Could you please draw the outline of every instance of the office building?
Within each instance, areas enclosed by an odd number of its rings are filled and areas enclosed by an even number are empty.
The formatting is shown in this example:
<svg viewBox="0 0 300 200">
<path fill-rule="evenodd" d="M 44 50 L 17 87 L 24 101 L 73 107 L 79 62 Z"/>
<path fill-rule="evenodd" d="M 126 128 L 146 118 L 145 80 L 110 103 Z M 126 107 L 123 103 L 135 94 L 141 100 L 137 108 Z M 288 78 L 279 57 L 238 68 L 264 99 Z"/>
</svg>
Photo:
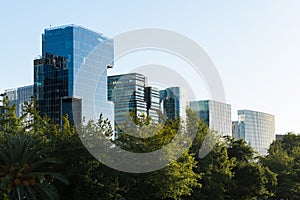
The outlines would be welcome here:
<svg viewBox="0 0 300 200">
<path fill-rule="evenodd" d="M 233 136 L 237 139 L 244 139 L 249 145 L 253 147 L 255 151 L 259 152 L 262 155 L 266 155 L 270 144 L 275 140 L 275 118 L 273 115 L 261 112 L 254 111 L 248 110 L 238 110 L 238 121 L 233 122 Z"/>
<path fill-rule="evenodd" d="M 32 97 L 33 97 L 33 85 L 28 85 L 30 86 L 26 86 L 12 89 L 8 89 L 4 92 L 7 96 L 10 101 L 10 104 L 13 105 L 15 104 L 16 106 L 16 115 L 17 117 L 21 117 L 23 114 L 23 110 L 25 102 L 30 102 Z"/>
<path fill-rule="evenodd" d="M 65 100 L 68 96 L 68 76 L 67 59 L 64 57 L 46 53 L 44 58 L 34 60 L 34 72 L 35 88 L 34 92 L 37 99 L 38 109 L 42 115 L 47 115 L 50 119 L 59 124 L 61 123 L 61 118 L 63 115 L 68 113 L 70 115 L 70 119 L 74 120 L 73 123 L 81 119 L 81 109 L 78 110 L 79 113 L 76 115 L 72 112 L 63 113 L 61 108 L 65 108 Z"/>
<path fill-rule="evenodd" d="M 147 86 L 144 91 L 145 91 L 145 95 L 144 93 L 146 104 L 146 112 L 147 116 L 151 117 L 152 122 L 154 123 L 158 123 L 159 121 L 159 115 L 158 113 L 160 109 L 159 100 L 159 92 L 158 88 Z"/>
<path fill-rule="evenodd" d="M 6 113 L 5 106 L 6 106 L 4 102 L 5 94 L 6 93 L 1 93 L 0 96 L 0 120 L 6 119 L 5 118 Z M 0 128 L 2 128 L 1 125 Z"/>
<path fill-rule="evenodd" d="M 113 63 L 113 41 L 101 34 L 76 25 L 67 25 L 45 29 L 42 35 L 42 57 L 38 59 L 34 60 L 34 95 L 36 96 L 41 114 L 46 114 L 57 123 L 61 123 L 61 116 L 68 114 L 71 122 L 76 124 L 82 122 L 82 119 L 88 120 L 96 120 L 102 112 L 103 116 L 113 122 L 113 104 L 107 101 L 107 66 Z"/>
<path fill-rule="evenodd" d="M 207 124 L 210 129 L 216 131 L 222 135 L 223 136 L 227 136 L 225 135 L 231 136 L 232 134 L 232 130 L 231 109 L 231 105 L 224 103 L 211 100 L 203 100 L 199 101 L 194 101 L 190 102 L 190 107 L 192 110 L 197 112 L 200 119 L 206 124 Z"/>
<path fill-rule="evenodd" d="M 145 76 L 141 74 L 135 73 L 130 73 L 128 74 L 116 75 L 108 77 L 108 100 L 114 102 L 114 107 L 115 125 L 119 126 L 122 125 L 130 120 L 130 115 L 137 116 L 144 114 L 150 117 L 153 123 L 158 123 L 159 99 L 159 90 L 156 88 L 147 86 L 147 80 Z"/>
<path fill-rule="evenodd" d="M 235 139 L 240 139 L 245 138 L 245 132 L 240 130 L 244 130 L 244 122 L 234 121 L 232 123 L 232 137 L 237 138 Z"/>
<path fill-rule="evenodd" d="M 184 115 L 185 106 L 183 104 L 183 98 L 182 93 L 179 87 L 171 87 L 163 90 L 160 90 L 160 106 L 162 113 L 167 117 L 165 118 L 173 120 L 178 119 Z"/>
</svg>

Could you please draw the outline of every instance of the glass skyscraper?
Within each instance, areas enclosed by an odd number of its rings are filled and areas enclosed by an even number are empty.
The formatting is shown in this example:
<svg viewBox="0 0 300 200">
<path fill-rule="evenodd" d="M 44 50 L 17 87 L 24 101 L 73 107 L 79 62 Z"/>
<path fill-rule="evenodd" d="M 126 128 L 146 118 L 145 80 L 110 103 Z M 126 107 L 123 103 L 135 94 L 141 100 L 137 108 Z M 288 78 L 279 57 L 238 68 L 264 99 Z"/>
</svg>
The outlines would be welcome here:
<svg viewBox="0 0 300 200">
<path fill-rule="evenodd" d="M 172 87 L 161 90 L 160 91 L 160 105 L 162 113 L 168 118 L 166 119 L 179 119 L 179 117 L 183 117 L 183 113 L 186 113 L 182 110 L 186 108 L 184 107 L 186 106 L 182 105 L 183 101 L 181 91 L 179 87 Z"/>
<path fill-rule="evenodd" d="M 231 105 L 229 104 L 224 103 L 211 100 L 204 100 L 200 101 L 194 101 L 190 102 L 190 107 L 192 110 L 197 112 L 200 119 L 206 124 L 207 124 L 210 129 L 216 131 L 224 136 L 228 135 L 229 136 L 233 135 L 232 134 L 232 130 L 231 111 Z"/>
<path fill-rule="evenodd" d="M 67 113 L 62 113 L 63 103 L 63 98 L 68 97 L 68 76 L 67 59 L 64 57 L 46 53 L 44 58 L 34 60 L 34 69 L 35 88 L 34 92 L 37 99 L 38 109 L 42 115 L 46 115 L 55 122 L 59 124 L 61 123 L 61 116 Z M 73 123 L 81 119 L 80 113 L 75 120 L 73 112 L 69 112 L 70 119 L 74 120 Z"/>
<path fill-rule="evenodd" d="M 141 74 L 135 73 L 130 73 L 128 74 L 116 75 L 108 77 L 108 100 L 114 102 L 114 108 L 115 124 L 120 126 L 124 124 L 129 118 L 130 114 L 134 114 L 134 116 L 139 116 L 140 114 L 144 114 L 150 117 L 153 123 L 158 123 L 159 99 L 159 90 L 153 87 L 147 86 L 147 81 L 145 76 Z"/>
<path fill-rule="evenodd" d="M 147 116 L 150 116 L 153 123 L 158 123 L 159 121 L 159 115 L 158 113 L 160 109 L 159 102 L 159 92 L 158 88 L 148 86 L 146 87 L 145 88 L 145 99 L 147 107 Z"/>
<path fill-rule="evenodd" d="M 262 155 L 266 155 L 270 144 L 275 140 L 275 118 L 273 115 L 261 112 L 254 111 L 248 110 L 238 110 L 238 121 L 233 122 L 233 137 L 239 139 L 243 139 L 258 152 Z"/>
<path fill-rule="evenodd" d="M 48 114 L 52 120 L 58 122 L 62 115 L 68 114 L 72 123 L 80 123 L 82 119 L 89 120 L 96 120 L 101 113 L 112 122 L 113 120 L 113 107 L 112 103 L 107 101 L 107 66 L 113 63 L 114 54 L 113 51 L 113 41 L 101 34 L 76 25 L 68 25 L 46 29 L 42 35 L 42 58 L 38 59 L 34 61 L 34 94 L 40 103 L 39 108 L 42 114 Z"/>
<path fill-rule="evenodd" d="M 19 117 L 23 115 L 23 111 L 24 103 L 26 102 L 30 102 L 33 95 L 33 85 L 28 85 L 30 86 L 26 86 L 13 89 L 8 89 L 4 92 L 7 96 L 10 101 L 10 104 L 13 105 L 15 104 L 16 106 L 16 116 Z"/>
</svg>

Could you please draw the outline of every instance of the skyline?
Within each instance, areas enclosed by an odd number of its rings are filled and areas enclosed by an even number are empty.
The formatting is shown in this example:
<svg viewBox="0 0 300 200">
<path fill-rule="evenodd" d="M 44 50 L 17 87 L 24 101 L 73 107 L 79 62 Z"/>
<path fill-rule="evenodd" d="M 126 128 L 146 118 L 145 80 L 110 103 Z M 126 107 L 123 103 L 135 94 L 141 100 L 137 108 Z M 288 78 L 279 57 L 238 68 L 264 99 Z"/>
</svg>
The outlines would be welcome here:
<svg viewBox="0 0 300 200">
<path fill-rule="evenodd" d="M 300 3 L 296 2 L 270 1 L 261 2 L 257 1 L 243 3 L 214 1 L 210 3 L 198 2 L 194 1 L 183 4 L 179 1 L 153 2 L 141 3 L 136 1 L 134 6 L 124 3 L 103 3 L 96 2 L 92 3 L 72 4 L 65 2 L 57 2 L 57 12 L 53 15 L 44 11 L 43 6 L 28 2 L 15 4 L 6 2 L 3 8 L 2 16 L 11 16 L 8 18 L 2 17 L 0 21 L 3 29 L 0 36 L 2 45 L 0 51 L 2 56 L 2 73 L 7 75 L 1 78 L 0 91 L 33 83 L 33 61 L 36 56 L 41 54 L 41 44 L 40 40 L 42 31 L 50 25 L 55 26 L 67 24 L 77 24 L 101 32 L 110 37 L 129 30 L 147 27 L 156 27 L 168 29 L 181 33 L 192 39 L 202 46 L 215 64 L 223 81 L 226 97 L 226 103 L 232 104 L 232 121 L 236 120 L 237 109 L 248 109 L 273 114 L 276 118 L 276 134 L 283 134 L 289 131 L 300 132 L 298 114 L 300 107 L 297 101 L 299 97 L 297 90 L 300 83 L 296 76 L 300 71 L 297 67 L 300 63 L 297 53 L 300 49 L 300 42 L 298 36 L 300 29 L 296 26 L 299 19 L 296 8 Z M 134 55 L 130 55 L 128 59 L 116 64 L 117 67 L 130 65 L 134 66 L 139 62 Z M 152 54 L 153 57 L 160 59 L 166 56 L 166 63 L 181 68 L 178 63 L 165 55 Z M 196 100 L 209 98 L 204 92 Z M 81 18 L 77 17 L 80 12 L 84 13 Z M 143 56 L 143 60 L 139 60 L 147 63 L 147 59 Z M 164 12 L 167 7 L 169 12 Z M 52 1 L 54 6 L 56 1 Z M 35 20 L 30 20 L 33 16 Z"/>
</svg>

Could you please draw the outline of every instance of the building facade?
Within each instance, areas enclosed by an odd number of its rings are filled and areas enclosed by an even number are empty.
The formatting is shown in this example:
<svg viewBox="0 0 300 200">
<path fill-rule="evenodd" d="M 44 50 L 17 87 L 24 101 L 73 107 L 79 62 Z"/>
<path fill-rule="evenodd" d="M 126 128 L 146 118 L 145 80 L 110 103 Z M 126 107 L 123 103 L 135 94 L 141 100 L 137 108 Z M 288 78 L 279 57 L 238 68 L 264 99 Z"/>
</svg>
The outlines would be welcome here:
<svg viewBox="0 0 300 200">
<path fill-rule="evenodd" d="M 147 80 L 145 76 L 141 74 L 135 73 L 129 73 L 131 74 L 126 74 L 111 76 L 108 77 L 108 100 L 114 102 L 114 107 L 115 125 L 119 126 L 131 120 L 130 115 L 138 116 L 144 114 L 150 117 L 153 123 L 157 123 L 159 119 L 158 120 L 159 102 L 159 90 L 153 87 L 147 86 Z"/>
<path fill-rule="evenodd" d="M 244 139 L 249 145 L 253 147 L 255 151 L 259 152 L 262 155 L 266 155 L 270 144 L 275 140 L 275 119 L 274 115 L 269 114 L 261 112 L 254 111 L 248 110 L 238 110 L 238 121 L 233 122 L 233 137 L 240 139 Z"/>
<path fill-rule="evenodd" d="M 238 122 L 240 121 L 233 121 L 232 124 L 232 137 L 236 138 L 237 139 L 244 139 L 245 137 L 245 131 L 241 131 L 245 129 L 244 126 L 244 122 L 242 121 Z"/>
<path fill-rule="evenodd" d="M 200 119 L 206 124 L 207 124 L 210 129 L 216 131 L 222 135 L 223 136 L 231 136 L 232 134 L 232 130 L 231 109 L 231 105 L 229 104 L 224 103 L 210 100 L 202 100 L 200 101 L 193 101 L 189 103 L 190 107 L 192 110 L 197 112 Z"/>
<path fill-rule="evenodd" d="M 37 99 L 38 109 L 42 115 L 46 115 L 55 122 L 59 124 L 61 123 L 61 118 L 63 115 L 68 113 L 70 115 L 70 119 L 76 121 L 81 119 L 80 110 L 78 116 L 73 114 L 73 112 L 69 112 L 63 113 L 61 109 L 65 107 L 63 100 L 64 98 L 68 97 L 68 74 L 67 59 L 64 57 L 46 53 L 44 58 L 34 60 L 34 86 L 35 84 L 34 93 Z"/>
<path fill-rule="evenodd" d="M 160 90 L 160 107 L 163 114 L 168 119 L 174 120 L 184 116 L 183 112 L 184 113 L 185 106 L 181 104 L 183 103 L 182 95 L 181 91 L 179 87 L 171 87 L 163 90 Z"/>
<path fill-rule="evenodd" d="M 159 100 L 160 96 L 159 95 L 159 89 L 154 87 L 147 86 L 146 88 L 145 86 L 145 95 L 144 93 L 145 98 L 144 98 L 146 102 L 146 112 L 147 116 L 151 117 L 151 119 L 153 122 L 154 123 L 158 123 L 159 121 L 159 113 L 158 113 L 160 109 Z"/>
<path fill-rule="evenodd" d="M 46 29 L 42 35 L 42 58 L 34 60 L 34 93 L 39 103 L 39 109 L 42 114 L 46 114 L 57 123 L 61 123 L 61 116 L 68 114 L 71 122 L 76 124 L 82 122 L 82 118 L 86 121 L 93 120 L 97 120 L 100 114 L 103 114 L 103 117 L 113 121 L 113 105 L 107 101 L 107 66 L 113 63 L 113 41 L 101 34 L 76 25 L 68 25 Z"/>
<path fill-rule="evenodd" d="M 28 85 L 30 86 L 26 86 L 13 89 L 8 89 L 4 92 L 7 96 L 10 101 L 10 104 L 13 105 L 15 104 L 16 106 L 16 115 L 17 117 L 21 117 L 23 114 L 23 110 L 25 102 L 30 102 L 32 97 L 33 97 L 33 85 Z"/>
</svg>

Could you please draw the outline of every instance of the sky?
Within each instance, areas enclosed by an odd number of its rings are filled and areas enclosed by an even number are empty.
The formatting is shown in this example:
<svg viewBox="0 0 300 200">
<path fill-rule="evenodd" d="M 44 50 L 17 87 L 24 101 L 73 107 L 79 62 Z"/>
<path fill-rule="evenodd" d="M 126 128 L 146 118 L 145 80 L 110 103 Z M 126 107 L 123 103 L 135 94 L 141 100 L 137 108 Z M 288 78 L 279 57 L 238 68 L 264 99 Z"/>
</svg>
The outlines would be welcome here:
<svg viewBox="0 0 300 200">
<path fill-rule="evenodd" d="M 276 125 L 276 134 L 283 134 L 290 131 L 300 133 L 300 119 L 299 115 L 300 107 L 299 99 L 300 71 L 300 15 L 298 11 L 300 7 L 300 1 L 294 0 L 256 0 L 246 1 L 230 0 L 226 1 L 220 0 L 203 1 L 193 0 L 188 1 L 170 0 L 161 1 L 157 0 L 105 1 L 98 0 L 92 1 L 60 1 L 56 0 L 39 2 L 31 0 L 23 1 L 1 1 L 0 14 L 0 48 L 1 68 L 0 92 L 10 88 L 33 84 L 33 59 L 41 54 L 41 34 L 45 28 L 68 24 L 77 24 L 101 32 L 105 35 L 111 37 L 130 30 L 152 27 L 171 30 L 184 35 L 195 41 L 203 48 L 214 63 L 222 79 L 226 97 L 226 102 L 232 105 L 232 117 L 235 121 L 237 109 L 249 109 L 269 113 L 275 115 Z M 125 72 L 136 63 L 131 62 L 138 59 L 138 55 L 128 55 L 127 60 L 120 61 L 116 67 Z M 173 65 L 180 68 L 179 61 L 166 55 L 164 62 L 169 65 Z M 195 98 L 199 99 L 210 98 L 204 88 L 203 92 Z M 160 56 L 150 52 L 149 58 L 156 59 Z M 147 57 L 145 51 L 141 57 Z"/>
</svg>

